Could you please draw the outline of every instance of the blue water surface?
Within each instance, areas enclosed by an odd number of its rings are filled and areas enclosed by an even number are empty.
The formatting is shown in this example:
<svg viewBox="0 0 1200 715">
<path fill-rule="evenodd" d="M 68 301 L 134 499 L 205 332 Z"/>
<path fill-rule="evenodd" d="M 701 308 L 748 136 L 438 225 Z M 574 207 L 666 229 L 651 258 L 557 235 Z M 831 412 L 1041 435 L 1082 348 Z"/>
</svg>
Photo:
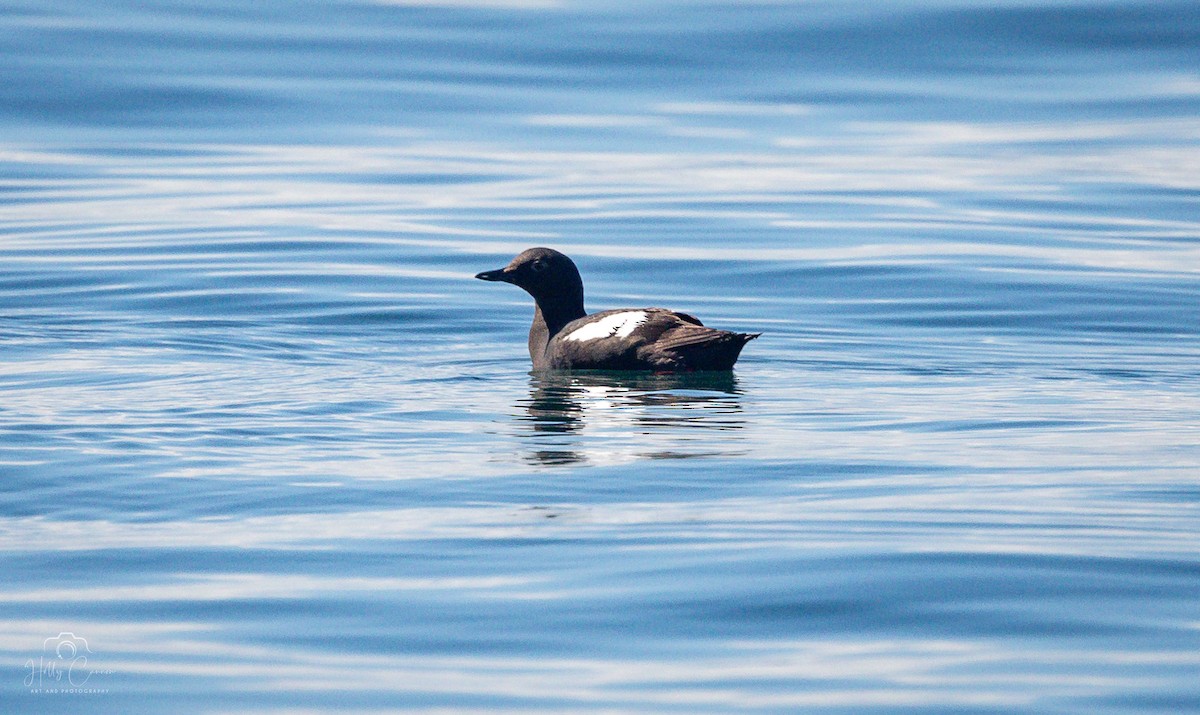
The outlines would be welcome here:
<svg viewBox="0 0 1200 715">
<path fill-rule="evenodd" d="M 1200 712 L 1200 6 L 1192 2 L 736 2 L 523 0 L 45 1 L 0 1 L 0 621 L 0 711 L 130 713 L 538 712 L 1091 713 Z M 580 264 L 590 310 L 656 305 L 689 311 L 713 326 L 760 333 L 731 375 L 531 374 L 524 341 L 533 305 L 518 289 L 471 279 L 534 244 L 560 248 Z"/>
</svg>

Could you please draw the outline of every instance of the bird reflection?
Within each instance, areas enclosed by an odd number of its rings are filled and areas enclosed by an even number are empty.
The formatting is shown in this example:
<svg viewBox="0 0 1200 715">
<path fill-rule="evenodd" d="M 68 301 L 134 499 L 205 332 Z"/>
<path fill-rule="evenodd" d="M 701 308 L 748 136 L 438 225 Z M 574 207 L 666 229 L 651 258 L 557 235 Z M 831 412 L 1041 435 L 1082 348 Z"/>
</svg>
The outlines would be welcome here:
<svg viewBox="0 0 1200 715">
<path fill-rule="evenodd" d="M 596 371 L 531 374 L 529 398 L 518 401 L 519 420 L 529 428 L 527 461 L 544 465 L 599 464 L 644 459 L 670 459 L 733 454 L 740 437 L 735 433 L 745 427 L 736 376 L 727 372 L 663 374 Z"/>
</svg>

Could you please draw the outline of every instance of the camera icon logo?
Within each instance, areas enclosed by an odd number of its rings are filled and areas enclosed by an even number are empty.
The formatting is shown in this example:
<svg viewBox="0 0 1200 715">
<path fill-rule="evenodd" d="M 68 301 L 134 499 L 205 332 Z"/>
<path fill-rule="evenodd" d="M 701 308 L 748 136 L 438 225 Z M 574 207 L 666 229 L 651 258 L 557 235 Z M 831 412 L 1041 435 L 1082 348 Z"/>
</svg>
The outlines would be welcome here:
<svg viewBox="0 0 1200 715">
<path fill-rule="evenodd" d="M 48 656 L 52 652 L 57 659 L 72 662 L 79 658 L 83 658 L 85 663 L 87 655 L 92 654 L 85 638 L 77 636 L 72 632 L 61 632 L 58 636 L 45 639 L 44 644 L 44 651 Z"/>
<path fill-rule="evenodd" d="M 71 632 L 60 632 L 57 636 L 44 639 L 43 654 L 36 659 L 30 658 L 25 664 L 27 671 L 24 682 L 31 692 L 55 694 L 81 692 L 95 673 L 108 673 L 112 671 L 98 671 L 89 667 L 89 657 L 93 654 L 86 639 Z M 96 688 L 88 688 L 87 693 L 98 692 Z"/>
</svg>

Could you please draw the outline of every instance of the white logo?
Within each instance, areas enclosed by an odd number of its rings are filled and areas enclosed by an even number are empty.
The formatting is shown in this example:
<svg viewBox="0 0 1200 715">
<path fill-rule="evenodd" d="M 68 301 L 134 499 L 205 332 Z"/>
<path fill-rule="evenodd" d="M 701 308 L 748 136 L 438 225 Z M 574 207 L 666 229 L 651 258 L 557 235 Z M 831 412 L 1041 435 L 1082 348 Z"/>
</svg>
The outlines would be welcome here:
<svg viewBox="0 0 1200 715">
<path fill-rule="evenodd" d="M 88 664 L 92 652 L 86 639 L 69 632 L 60 632 L 58 636 L 45 639 L 43 646 L 43 653 L 37 660 L 29 659 L 26 663 L 27 674 L 24 679 L 25 686 L 30 688 L 32 693 L 59 694 L 81 694 L 108 693 L 107 689 L 99 689 L 88 685 L 95 675 L 111 674 L 111 671 L 92 669 Z"/>
</svg>

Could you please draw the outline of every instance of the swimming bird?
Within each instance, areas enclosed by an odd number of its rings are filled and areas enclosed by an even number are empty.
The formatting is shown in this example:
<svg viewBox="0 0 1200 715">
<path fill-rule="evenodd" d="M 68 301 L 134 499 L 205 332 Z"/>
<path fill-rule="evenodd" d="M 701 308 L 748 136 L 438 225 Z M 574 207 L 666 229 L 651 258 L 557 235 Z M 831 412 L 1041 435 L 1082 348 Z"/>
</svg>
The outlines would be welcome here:
<svg viewBox="0 0 1200 715">
<path fill-rule="evenodd" d="M 730 371 L 745 344 L 761 334 L 732 332 L 706 327 L 692 315 L 659 308 L 620 309 L 586 315 L 582 280 L 574 261 L 554 249 L 535 247 L 520 253 L 506 267 L 477 274 L 477 279 L 510 283 L 523 289 L 534 298 L 536 307 L 528 339 L 528 346 L 534 370 L 589 369 L 620 370 L 648 370 L 662 372 L 713 370 Z"/>
</svg>

